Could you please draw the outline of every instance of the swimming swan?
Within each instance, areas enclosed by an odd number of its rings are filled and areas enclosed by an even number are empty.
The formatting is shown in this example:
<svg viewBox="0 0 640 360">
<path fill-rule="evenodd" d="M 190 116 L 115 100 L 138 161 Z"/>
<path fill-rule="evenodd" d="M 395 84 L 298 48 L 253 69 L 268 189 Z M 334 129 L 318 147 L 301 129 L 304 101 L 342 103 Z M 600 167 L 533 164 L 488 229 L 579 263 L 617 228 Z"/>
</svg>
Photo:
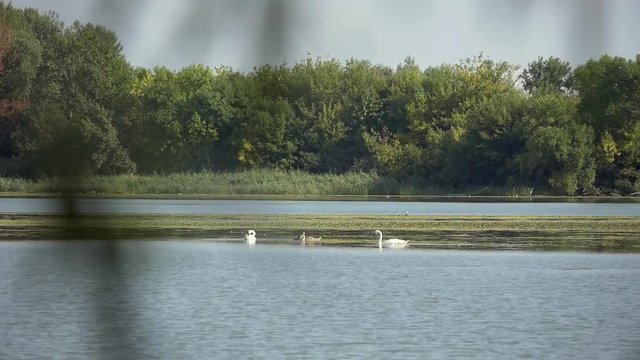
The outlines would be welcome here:
<svg viewBox="0 0 640 360">
<path fill-rule="evenodd" d="M 248 230 L 246 234 L 244 235 L 244 239 L 248 245 L 255 245 L 256 241 L 256 234 L 254 230 Z"/>
<path fill-rule="evenodd" d="M 317 237 L 306 236 L 305 232 L 303 232 L 299 237 L 298 239 L 301 245 L 312 244 L 320 244 L 321 242 L 321 237 L 315 238 Z"/>
<path fill-rule="evenodd" d="M 408 243 L 408 240 L 396 239 L 388 239 L 384 241 L 382 241 L 383 236 L 381 231 L 380 230 L 376 230 L 374 234 L 378 236 L 378 246 L 381 250 L 383 248 L 398 249 L 407 247 Z"/>
</svg>

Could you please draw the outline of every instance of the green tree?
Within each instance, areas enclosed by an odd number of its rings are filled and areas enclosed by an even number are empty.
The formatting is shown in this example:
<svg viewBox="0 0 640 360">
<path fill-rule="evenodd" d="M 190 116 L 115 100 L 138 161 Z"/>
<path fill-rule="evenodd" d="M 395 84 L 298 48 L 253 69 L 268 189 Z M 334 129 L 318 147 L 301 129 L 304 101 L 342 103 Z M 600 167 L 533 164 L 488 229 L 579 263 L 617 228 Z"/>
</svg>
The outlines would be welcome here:
<svg viewBox="0 0 640 360">
<path fill-rule="evenodd" d="M 34 32 L 45 40 L 53 42 L 43 45 L 43 68 L 39 68 L 38 85 L 31 93 L 31 106 L 25 115 L 30 119 L 20 126 L 17 136 L 22 157 L 31 165 L 33 172 L 44 172 L 62 175 L 97 174 L 110 174 L 134 171 L 135 166 L 120 143 L 112 121 L 114 109 L 128 83 L 129 67 L 122 53 L 122 49 L 115 34 L 101 27 L 76 23 L 71 27 L 57 34 Z M 38 25 L 51 19 L 43 18 L 29 23 Z M 49 28 L 55 32 L 61 29 L 54 26 Z"/>
<path fill-rule="evenodd" d="M 15 176 L 22 173 L 22 167 L 17 158 L 18 152 L 13 138 L 20 123 L 24 118 L 24 112 L 29 104 L 29 96 L 34 83 L 37 68 L 41 61 L 41 53 L 42 49 L 34 37 L 25 26 L 22 18 L 22 14 L 19 10 L 13 9 L 10 5 L 0 4 L 0 175 L 8 175 Z"/>
<path fill-rule="evenodd" d="M 186 152 L 182 136 L 183 132 L 182 126 L 178 118 L 179 92 L 175 73 L 164 67 L 157 67 L 150 70 L 138 69 L 131 93 L 134 99 L 134 104 L 130 109 L 125 120 L 125 127 L 129 129 L 131 136 L 126 142 L 132 157 L 138 166 L 139 171 L 144 173 L 181 171 L 185 169 Z"/>
<path fill-rule="evenodd" d="M 597 60 L 591 60 L 575 69 L 576 87 L 580 96 L 578 119 L 595 129 L 596 155 L 598 162 L 598 186 L 608 189 L 621 189 L 625 192 L 631 192 L 640 185 L 640 163 L 635 150 L 638 145 L 636 132 L 640 122 L 640 55 L 633 60 L 629 60 L 619 57 L 604 56 Z"/>
<path fill-rule="evenodd" d="M 519 171 L 517 182 L 545 187 L 549 186 L 556 192 L 567 195 L 584 194 L 593 194 L 595 190 L 595 159 L 593 155 L 594 134 L 590 126 L 576 123 L 577 101 L 575 97 L 563 95 L 558 93 L 539 93 L 528 99 L 525 114 L 519 128 L 522 138 L 526 139 L 525 149 L 516 157 Z"/>
<path fill-rule="evenodd" d="M 335 144 L 335 150 L 327 156 L 327 161 L 332 164 L 332 168 L 338 171 L 354 170 L 361 171 L 370 169 L 373 165 L 370 155 L 370 150 L 366 144 L 365 137 L 368 132 L 377 132 L 383 129 L 385 118 L 384 104 L 387 94 L 392 71 L 388 68 L 380 66 L 372 66 L 370 62 L 351 59 L 342 67 L 341 84 L 341 90 L 343 107 L 341 117 L 345 127 L 346 136 L 340 141 Z"/>
<path fill-rule="evenodd" d="M 409 130 L 409 122 L 412 115 L 425 102 L 425 97 L 423 85 L 424 79 L 423 73 L 413 58 L 407 57 L 396 69 L 390 80 L 388 94 L 385 105 L 386 109 L 384 127 L 390 130 L 394 133 L 407 133 Z"/>
<path fill-rule="evenodd" d="M 286 126 L 288 121 L 293 115 L 293 110 L 287 101 L 281 98 L 277 99 L 257 98 L 252 103 L 251 107 L 244 110 L 240 128 L 243 135 L 239 145 L 238 160 L 243 167 L 291 169 L 295 161 L 293 155 L 296 150 L 295 143 L 286 137 L 287 130 Z"/>
<path fill-rule="evenodd" d="M 194 65 L 183 69 L 176 75 L 181 99 L 178 110 L 178 116 L 183 129 L 183 136 L 188 159 L 188 168 L 192 170 L 211 170 L 215 168 L 215 146 L 220 138 L 220 129 L 228 126 L 235 113 L 233 102 L 234 95 L 229 90 L 228 71 L 224 70 L 215 72 L 209 68 L 201 65 Z"/>
<path fill-rule="evenodd" d="M 372 155 L 372 160 L 374 168 L 380 175 L 389 176 L 405 181 L 412 178 L 415 175 L 417 168 L 422 162 L 421 157 L 423 152 L 416 145 L 409 143 L 400 141 L 396 136 L 384 134 L 374 134 L 367 133 L 363 134 L 366 147 Z"/>
<path fill-rule="evenodd" d="M 382 83 L 379 91 L 382 107 L 378 121 L 369 126 L 363 134 L 364 141 L 374 167 L 380 174 L 394 176 L 403 180 L 414 178 L 421 168 L 423 160 L 423 144 L 410 136 L 412 120 L 420 116 L 422 110 L 425 105 L 424 74 L 413 58 L 407 57 L 396 69 L 392 74 L 389 70 L 384 70 L 386 81 Z"/>
<path fill-rule="evenodd" d="M 523 98 L 520 93 L 513 91 L 499 93 L 480 100 L 469 109 L 465 115 L 466 128 L 459 141 L 457 146 L 447 154 L 449 158 L 442 170 L 441 177 L 442 181 L 449 184 L 468 185 L 505 185 L 514 174 L 515 170 L 513 164 L 515 156 L 520 152 L 523 146 L 523 142 L 516 129 L 516 124 L 521 120 L 523 111 Z"/>
<path fill-rule="evenodd" d="M 295 119 L 292 119 L 294 127 L 298 130 L 295 135 L 298 142 L 298 163 L 300 168 L 312 171 L 323 171 L 336 170 L 335 164 L 331 161 L 338 145 L 347 139 L 347 127 L 343 116 L 346 106 L 342 92 L 342 71 L 340 63 L 336 60 L 313 60 L 309 58 L 295 64 L 291 69 L 289 88 L 289 102 L 292 106 Z"/>
<path fill-rule="evenodd" d="M 409 139 L 423 149 L 423 163 L 421 177 L 445 184 L 455 184 L 500 183 L 504 182 L 505 169 L 496 168 L 495 159 L 487 161 L 499 155 L 489 153 L 508 145 L 502 144 L 489 144 L 493 137 L 484 138 L 486 134 L 494 131 L 510 133 L 514 114 L 509 112 L 518 108 L 517 101 L 513 104 L 507 103 L 518 98 L 513 75 L 516 67 L 505 62 L 495 62 L 487 59 L 482 56 L 466 59 L 453 66 L 443 65 L 425 70 L 423 77 L 423 93 L 407 105 L 407 115 L 409 123 L 410 135 Z M 507 158 L 511 156 L 510 151 L 500 150 L 496 154 L 505 154 Z M 498 178 L 490 178 L 489 174 L 497 171 Z M 473 147 L 483 148 L 487 153 L 482 153 Z"/>
<path fill-rule="evenodd" d="M 535 61 L 529 63 L 527 69 L 524 70 L 520 77 L 523 82 L 523 87 L 527 92 L 532 93 L 536 91 L 546 91 L 566 93 L 570 92 L 573 87 L 574 79 L 572 69 L 569 63 L 553 56 L 546 59 L 540 57 Z"/>
</svg>

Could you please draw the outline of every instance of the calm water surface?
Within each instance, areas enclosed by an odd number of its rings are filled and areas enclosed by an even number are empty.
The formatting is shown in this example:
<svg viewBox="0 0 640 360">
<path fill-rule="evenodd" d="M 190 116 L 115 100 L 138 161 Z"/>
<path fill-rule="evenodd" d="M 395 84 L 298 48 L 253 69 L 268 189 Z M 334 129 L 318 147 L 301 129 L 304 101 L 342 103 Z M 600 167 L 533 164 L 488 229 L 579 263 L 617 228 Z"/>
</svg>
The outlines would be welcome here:
<svg viewBox="0 0 640 360">
<path fill-rule="evenodd" d="M 640 353 L 640 255 L 602 254 L 401 250 L 381 252 L 374 248 L 309 248 L 195 241 L 104 242 L 0 242 L 0 359 L 301 359 L 639 359 Z"/>
<path fill-rule="evenodd" d="M 597 203 L 579 202 L 575 203 L 525 202 L 425 202 L 395 201 L 301 201 L 269 200 L 177 200 L 155 199 L 83 199 L 75 201 L 80 213 L 126 213 L 149 214 L 358 214 L 395 215 L 408 213 L 414 215 L 468 215 L 547 216 L 640 216 L 640 202 L 626 203 Z M 0 198 L 0 213 L 58 213 L 62 211 L 62 203 L 59 199 L 43 198 Z"/>
</svg>

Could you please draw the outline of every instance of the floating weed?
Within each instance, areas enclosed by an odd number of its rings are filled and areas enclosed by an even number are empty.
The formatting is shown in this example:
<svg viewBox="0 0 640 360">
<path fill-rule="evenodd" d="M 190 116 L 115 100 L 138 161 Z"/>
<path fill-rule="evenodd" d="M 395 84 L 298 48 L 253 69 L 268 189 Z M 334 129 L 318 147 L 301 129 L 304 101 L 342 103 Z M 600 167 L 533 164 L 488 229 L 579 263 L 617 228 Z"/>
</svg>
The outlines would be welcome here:
<svg viewBox="0 0 640 360">
<path fill-rule="evenodd" d="M 433 216 L 406 216 L 294 215 L 163 215 L 86 215 L 78 217 L 72 225 L 83 229 L 82 234 L 96 238 L 108 235 L 120 238 L 174 238 L 241 239 L 241 233 L 250 227 L 275 242 L 292 243 L 292 239 L 302 231 L 321 237 L 323 245 L 368 246 L 376 245 L 373 230 L 380 229 L 394 236 L 411 240 L 411 247 L 437 248 L 484 249 L 569 250 L 640 252 L 640 217 L 568 217 L 564 218 L 495 216 L 491 217 L 457 216 L 453 217 Z M 69 225 L 62 216 L 3 214 L 0 218 L 0 239 L 8 240 L 27 239 L 69 239 Z"/>
</svg>

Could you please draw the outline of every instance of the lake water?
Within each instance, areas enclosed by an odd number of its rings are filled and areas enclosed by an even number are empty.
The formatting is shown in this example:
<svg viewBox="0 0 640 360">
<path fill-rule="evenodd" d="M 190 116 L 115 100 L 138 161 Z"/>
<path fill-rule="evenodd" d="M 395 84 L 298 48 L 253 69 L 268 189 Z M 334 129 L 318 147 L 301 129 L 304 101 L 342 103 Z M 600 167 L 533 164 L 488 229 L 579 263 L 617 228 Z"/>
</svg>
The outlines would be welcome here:
<svg viewBox="0 0 640 360">
<path fill-rule="evenodd" d="M 292 246 L 190 241 L 99 242 L 0 242 L 0 359 L 415 359 L 640 359 L 640 254 L 616 254 L 401 250 L 380 252 L 377 248 L 307 248 Z"/>
<path fill-rule="evenodd" d="M 296 201 L 274 200 L 176 200 L 154 199 L 83 199 L 75 201 L 79 213 L 99 213 L 172 214 L 353 214 L 396 215 L 408 213 L 412 215 L 466 215 L 489 216 L 496 215 L 519 216 L 640 216 L 640 202 L 625 203 L 557 202 L 460 202 L 372 201 Z M 0 198 L 0 213 L 62 213 L 62 201 L 58 199 L 44 198 Z"/>
</svg>

